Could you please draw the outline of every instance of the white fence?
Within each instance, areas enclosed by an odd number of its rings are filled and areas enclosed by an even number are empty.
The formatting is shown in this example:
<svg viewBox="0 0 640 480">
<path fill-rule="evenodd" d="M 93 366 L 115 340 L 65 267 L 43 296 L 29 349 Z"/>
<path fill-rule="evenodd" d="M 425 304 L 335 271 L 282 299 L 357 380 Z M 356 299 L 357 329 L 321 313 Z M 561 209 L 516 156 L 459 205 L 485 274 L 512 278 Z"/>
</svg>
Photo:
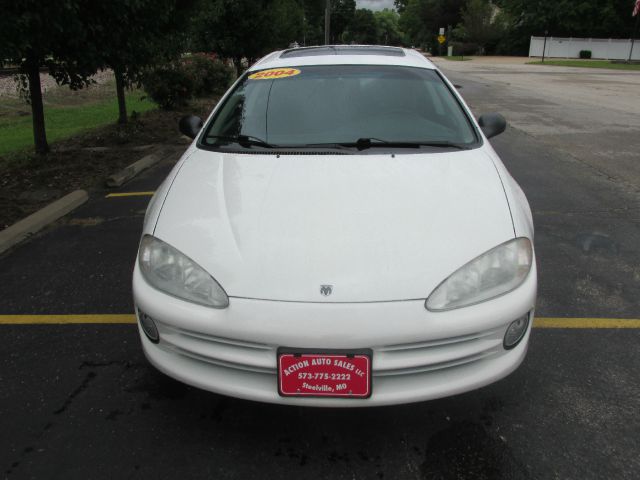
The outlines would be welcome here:
<svg viewBox="0 0 640 480">
<path fill-rule="evenodd" d="M 564 38 L 554 37 L 547 37 L 544 57 L 553 58 L 579 58 L 579 52 L 582 50 L 591 50 L 593 59 L 605 59 L 628 60 L 631 46 L 631 39 Z M 530 42 L 529 57 L 542 57 L 544 41 L 544 37 L 532 37 Z M 640 60 L 640 40 L 636 40 L 633 49 L 632 59 L 636 60 Z"/>
</svg>

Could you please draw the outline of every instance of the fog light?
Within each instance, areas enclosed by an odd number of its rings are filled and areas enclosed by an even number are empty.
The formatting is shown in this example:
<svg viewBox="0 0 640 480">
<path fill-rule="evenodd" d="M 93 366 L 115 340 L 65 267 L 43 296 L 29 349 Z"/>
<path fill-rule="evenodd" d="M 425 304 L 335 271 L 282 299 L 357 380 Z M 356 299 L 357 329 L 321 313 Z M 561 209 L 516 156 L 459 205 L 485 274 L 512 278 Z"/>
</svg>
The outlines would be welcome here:
<svg viewBox="0 0 640 480">
<path fill-rule="evenodd" d="M 153 319 L 142 311 L 138 310 L 138 316 L 142 329 L 151 342 L 158 343 L 159 339 L 159 334 L 157 328 Z"/>
<path fill-rule="evenodd" d="M 512 349 L 520 342 L 527 330 L 528 325 L 529 321 L 529 314 L 528 314 L 512 322 L 507 329 L 504 338 L 503 345 L 505 349 Z"/>
</svg>

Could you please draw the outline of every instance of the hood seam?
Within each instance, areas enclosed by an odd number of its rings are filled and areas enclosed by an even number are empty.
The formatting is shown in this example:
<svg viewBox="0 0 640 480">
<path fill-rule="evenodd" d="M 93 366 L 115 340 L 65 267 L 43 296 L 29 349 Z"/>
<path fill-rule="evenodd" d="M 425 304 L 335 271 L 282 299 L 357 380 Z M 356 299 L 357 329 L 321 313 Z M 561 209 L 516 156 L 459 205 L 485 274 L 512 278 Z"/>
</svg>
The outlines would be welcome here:
<svg viewBox="0 0 640 480">
<path fill-rule="evenodd" d="M 514 236 L 515 239 L 517 236 L 514 219 L 508 195 L 501 175 L 499 169 L 498 169 L 492 156 L 487 154 L 486 155 L 486 151 L 485 154 L 490 160 L 493 166 L 500 181 L 501 187 L 502 187 L 510 217 Z"/>
<path fill-rule="evenodd" d="M 181 163 L 175 174 L 171 180 L 171 184 L 167 188 L 164 198 L 162 200 L 162 204 L 159 209 L 153 227 L 152 234 L 154 237 L 164 206 L 169 195 L 173 185 L 180 171 L 184 166 L 189 159 L 193 155 L 194 151 L 193 149 L 186 157 L 180 160 Z"/>
</svg>

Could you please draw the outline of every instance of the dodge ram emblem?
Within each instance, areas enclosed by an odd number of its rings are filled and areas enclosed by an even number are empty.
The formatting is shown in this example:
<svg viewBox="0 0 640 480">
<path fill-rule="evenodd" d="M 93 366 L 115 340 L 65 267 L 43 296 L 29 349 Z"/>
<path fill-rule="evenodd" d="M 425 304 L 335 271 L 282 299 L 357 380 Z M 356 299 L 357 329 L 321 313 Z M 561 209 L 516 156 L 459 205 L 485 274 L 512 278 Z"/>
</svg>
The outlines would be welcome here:
<svg viewBox="0 0 640 480">
<path fill-rule="evenodd" d="M 331 285 L 321 285 L 320 288 L 320 292 L 323 296 L 327 296 L 331 295 L 333 286 Z"/>
</svg>

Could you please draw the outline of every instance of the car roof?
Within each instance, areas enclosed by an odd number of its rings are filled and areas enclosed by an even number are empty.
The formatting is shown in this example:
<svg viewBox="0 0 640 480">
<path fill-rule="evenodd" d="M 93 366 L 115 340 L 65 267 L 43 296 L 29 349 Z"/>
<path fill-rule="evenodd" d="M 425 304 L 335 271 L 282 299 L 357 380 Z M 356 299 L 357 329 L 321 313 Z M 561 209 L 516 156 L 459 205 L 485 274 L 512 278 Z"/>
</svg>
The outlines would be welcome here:
<svg viewBox="0 0 640 480">
<path fill-rule="evenodd" d="M 251 66 L 248 71 L 276 68 L 317 65 L 391 65 L 415 67 L 429 69 L 437 68 L 419 52 L 415 50 L 397 47 L 366 45 L 327 45 L 325 46 L 318 46 L 295 48 L 270 53 Z"/>
</svg>

